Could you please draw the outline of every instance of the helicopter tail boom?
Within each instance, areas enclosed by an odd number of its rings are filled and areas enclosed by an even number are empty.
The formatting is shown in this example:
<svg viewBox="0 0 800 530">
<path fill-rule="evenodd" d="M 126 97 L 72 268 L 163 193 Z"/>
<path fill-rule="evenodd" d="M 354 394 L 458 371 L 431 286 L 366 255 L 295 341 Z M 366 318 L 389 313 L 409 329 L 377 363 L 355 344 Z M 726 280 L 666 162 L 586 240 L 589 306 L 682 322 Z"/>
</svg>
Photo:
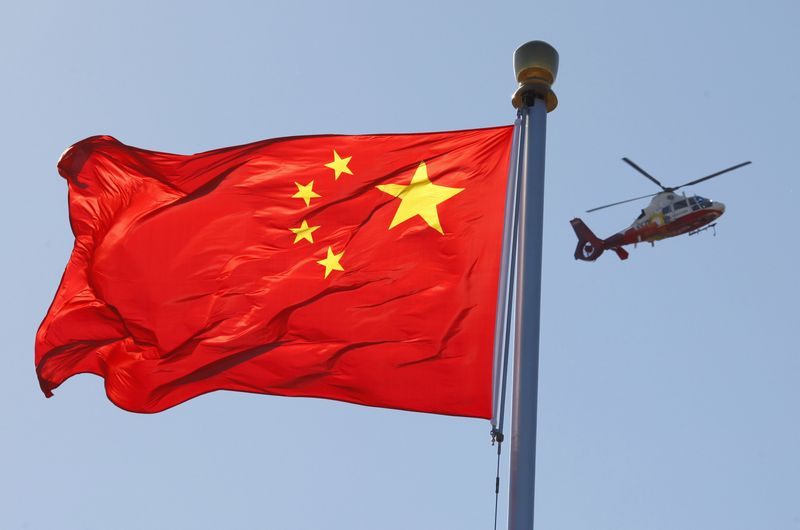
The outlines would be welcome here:
<svg viewBox="0 0 800 530">
<path fill-rule="evenodd" d="M 576 234 L 578 241 L 574 256 L 576 260 L 590 261 L 594 261 L 607 249 L 613 250 L 622 261 L 628 258 L 628 253 L 620 246 L 607 246 L 605 241 L 597 237 L 580 218 L 571 219 L 571 224 Z"/>
</svg>

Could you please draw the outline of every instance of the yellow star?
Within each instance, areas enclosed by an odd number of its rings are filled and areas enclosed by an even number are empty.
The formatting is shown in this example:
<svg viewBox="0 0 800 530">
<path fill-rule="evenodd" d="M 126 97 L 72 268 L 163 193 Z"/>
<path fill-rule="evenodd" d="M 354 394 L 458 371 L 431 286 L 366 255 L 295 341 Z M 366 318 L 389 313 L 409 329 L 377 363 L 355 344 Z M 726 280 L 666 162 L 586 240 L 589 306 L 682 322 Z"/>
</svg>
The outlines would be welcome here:
<svg viewBox="0 0 800 530">
<path fill-rule="evenodd" d="M 328 246 L 326 258 L 322 260 L 317 261 L 317 263 L 325 267 L 325 272 L 324 276 L 326 279 L 332 270 L 345 271 L 339 262 L 345 251 L 338 254 L 334 254 L 331 247 Z"/>
<path fill-rule="evenodd" d="M 452 188 L 433 184 L 428 177 L 425 161 L 420 163 L 408 186 L 396 184 L 377 185 L 377 188 L 386 193 L 402 200 L 388 229 L 390 229 L 407 220 L 417 215 L 423 218 L 428 225 L 442 234 L 444 233 L 438 217 L 437 205 L 460 193 L 465 188 Z"/>
<path fill-rule="evenodd" d="M 335 150 L 333 152 L 334 157 L 333 161 L 324 166 L 334 170 L 335 174 L 335 180 L 339 180 L 338 179 L 343 172 L 344 173 L 351 175 L 354 173 L 348 168 L 348 164 L 352 157 L 341 158 Z"/>
<path fill-rule="evenodd" d="M 314 180 L 312 180 L 308 185 L 302 185 L 297 182 L 295 184 L 299 190 L 291 198 L 302 198 L 305 202 L 306 206 L 309 206 L 311 198 L 320 198 L 321 196 L 313 191 Z"/>
<path fill-rule="evenodd" d="M 288 228 L 296 235 L 294 241 L 295 245 L 298 241 L 304 239 L 312 243 L 313 243 L 313 232 L 321 226 L 309 226 L 306 220 L 303 220 L 300 227 L 294 228 Z"/>
</svg>

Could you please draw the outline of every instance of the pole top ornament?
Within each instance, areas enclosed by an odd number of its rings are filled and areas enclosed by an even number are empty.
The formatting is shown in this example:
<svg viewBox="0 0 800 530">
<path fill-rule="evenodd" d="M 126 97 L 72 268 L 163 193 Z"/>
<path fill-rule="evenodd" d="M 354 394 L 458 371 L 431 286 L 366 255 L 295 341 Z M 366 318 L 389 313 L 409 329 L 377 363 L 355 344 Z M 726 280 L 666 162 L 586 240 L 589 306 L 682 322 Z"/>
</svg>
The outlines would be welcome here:
<svg viewBox="0 0 800 530">
<path fill-rule="evenodd" d="M 548 113 L 555 109 L 558 103 L 557 98 L 551 87 L 557 75 L 559 59 L 558 52 L 549 44 L 543 41 L 536 40 L 525 43 L 514 52 L 514 69 L 519 86 L 512 98 L 512 105 L 516 108 L 531 105 L 533 98 L 540 98 L 545 100 Z"/>
</svg>

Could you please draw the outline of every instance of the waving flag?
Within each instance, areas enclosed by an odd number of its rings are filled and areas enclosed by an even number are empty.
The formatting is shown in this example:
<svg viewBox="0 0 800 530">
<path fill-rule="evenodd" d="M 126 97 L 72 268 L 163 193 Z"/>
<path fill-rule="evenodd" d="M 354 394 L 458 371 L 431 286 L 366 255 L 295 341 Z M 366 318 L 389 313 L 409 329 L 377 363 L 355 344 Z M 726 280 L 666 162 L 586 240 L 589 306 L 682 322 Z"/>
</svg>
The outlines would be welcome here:
<svg viewBox="0 0 800 530">
<path fill-rule="evenodd" d="M 36 366 L 41 388 L 47 396 L 72 374 L 93 373 L 104 377 L 107 395 L 118 407 L 137 412 L 157 412 L 207 392 L 224 389 L 277 395 L 327 398 L 374 406 L 486 418 L 491 416 L 492 350 L 511 126 L 443 133 L 355 136 L 316 136 L 275 139 L 188 156 L 160 153 L 129 147 L 108 136 L 91 137 L 70 147 L 59 162 L 59 173 L 68 180 L 70 219 L 76 242 L 61 283 L 36 338 Z"/>
</svg>

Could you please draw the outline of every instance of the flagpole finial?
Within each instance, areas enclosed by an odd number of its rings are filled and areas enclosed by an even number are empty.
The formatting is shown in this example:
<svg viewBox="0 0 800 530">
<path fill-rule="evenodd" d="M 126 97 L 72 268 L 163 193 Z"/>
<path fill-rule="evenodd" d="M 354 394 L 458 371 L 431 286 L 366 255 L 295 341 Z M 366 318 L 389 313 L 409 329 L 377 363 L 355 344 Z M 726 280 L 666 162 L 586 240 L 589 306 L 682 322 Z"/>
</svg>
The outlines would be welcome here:
<svg viewBox="0 0 800 530">
<path fill-rule="evenodd" d="M 532 105 L 532 99 L 537 97 L 545 100 L 548 113 L 554 110 L 559 102 L 551 87 L 557 75 L 559 58 L 558 52 L 548 43 L 536 40 L 525 43 L 514 52 L 514 69 L 519 86 L 512 98 L 512 105 L 516 108 Z"/>
</svg>

